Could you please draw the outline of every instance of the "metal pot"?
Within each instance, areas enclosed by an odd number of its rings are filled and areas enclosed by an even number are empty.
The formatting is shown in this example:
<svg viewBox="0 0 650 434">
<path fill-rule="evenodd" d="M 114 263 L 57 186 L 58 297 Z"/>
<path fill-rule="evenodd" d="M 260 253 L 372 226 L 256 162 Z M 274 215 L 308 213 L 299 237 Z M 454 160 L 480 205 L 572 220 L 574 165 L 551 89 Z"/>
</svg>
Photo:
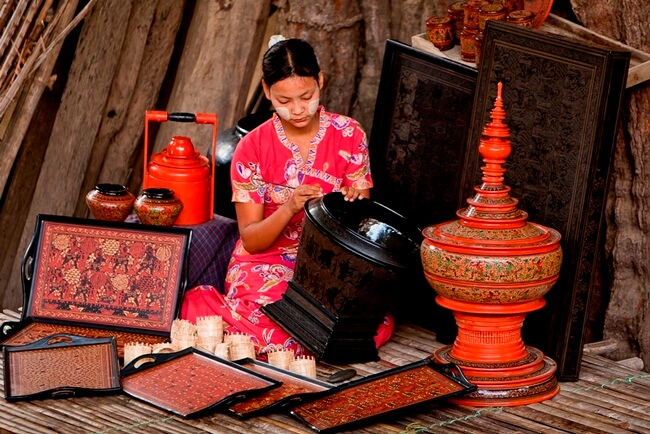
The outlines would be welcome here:
<svg viewBox="0 0 650 434">
<path fill-rule="evenodd" d="M 268 110 L 264 110 L 246 116 L 240 119 L 235 126 L 224 131 L 217 136 L 216 161 L 218 168 L 215 175 L 214 201 L 215 205 L 215 210 L 219 214 L 236 220 L 236 214 L 232 200 L 232 191 L 230 173 L 230 167 L 233 154 L 240 140 L 247 134 L 272 116 L 273 112 Z M 209 160 L 211 157 L 210 150 L 207 155 Z"/>
</svg>

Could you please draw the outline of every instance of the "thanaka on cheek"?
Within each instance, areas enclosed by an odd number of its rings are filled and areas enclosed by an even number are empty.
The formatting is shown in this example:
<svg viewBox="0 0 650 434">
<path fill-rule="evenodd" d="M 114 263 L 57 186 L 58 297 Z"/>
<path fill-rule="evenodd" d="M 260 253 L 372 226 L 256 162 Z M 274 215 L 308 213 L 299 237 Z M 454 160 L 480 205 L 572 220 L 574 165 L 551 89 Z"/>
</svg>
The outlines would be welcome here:
<svg viewBox="0 0 650 434">
<path fill-rule="evenodd" d="M 281 106 L 279 107 L 275 107 L 277 114 L 283 119 L 289 121 L 291 120 L 291 115 L 290 111 L 287 107 Z M 319 105 L 319 98 L 309 101 L 307 108 L 308 115 L 313 116 L 317 112 Z"/>
<path fill-rule="evenodd" d="M 276 107 L 275 109 L 278 115 L 283 119 L 289 121 L 291 118 L 289 109 L 285 107 Z"/>
<path fill-rule="evenodd" d="M 308 105 L 308 112 L 310 116 L 314 115 L 316 112 L 319 106 L 319 98 L 317 98 L 315 99 L 310 101 Z"/>
</svg>

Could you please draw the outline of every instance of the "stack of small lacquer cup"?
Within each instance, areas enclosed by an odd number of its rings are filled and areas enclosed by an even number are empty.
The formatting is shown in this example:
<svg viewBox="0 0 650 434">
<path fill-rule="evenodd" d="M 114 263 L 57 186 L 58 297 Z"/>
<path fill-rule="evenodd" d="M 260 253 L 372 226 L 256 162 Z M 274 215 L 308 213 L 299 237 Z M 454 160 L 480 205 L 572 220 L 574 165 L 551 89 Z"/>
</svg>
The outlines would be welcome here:
<svg viewBox="0 0 650 434">
<path fill-rule="evenodd" d="M 247 358 L 256 359 L 254 343 L 249 335 L 238 333 L 224 333 L 223 321 L 221 316 L 206 316 L 196 318 L 196 324 L 181 319 L 173 320 L 171 331 L 171 342 L 151 345 L 138 342 L 125 343 L 124 348 L 124 366 L 140 355 L 163 352 L 174 352 L 193 347 L 223 359 L 235 361 Z M 293 350 L 277 349 L 267 353 L 269 364 L 307 377 L 316 378 L 316 363 L 314 358 L 310 356 L 303 356 L 295 357 Z"/>
</svg>

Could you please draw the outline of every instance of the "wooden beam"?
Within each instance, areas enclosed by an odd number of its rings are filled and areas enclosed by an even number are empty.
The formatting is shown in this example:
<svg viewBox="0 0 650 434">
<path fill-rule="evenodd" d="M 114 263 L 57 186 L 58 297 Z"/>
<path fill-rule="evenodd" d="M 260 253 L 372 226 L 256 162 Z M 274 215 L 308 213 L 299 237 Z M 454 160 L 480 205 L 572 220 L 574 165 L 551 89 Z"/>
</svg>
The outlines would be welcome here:
<svg viewBox="0 0 650 434">
<path fill-rule="evenodd" d="M 254 75 L 261 72 L 254 69 L 263 43 L 264 30 L 270 13 L 270 0 L 242 0 L 235 2 L 218 2 L 203 0 L 197 0 L 182 55 L 176 73 L 176 77 L 166 110 L 170 112 L 201 112 L 216 113 L 218 117 L 218 126 L 220 131 L 233 127 L 238 119 L 243 116 L 250 84 Z M 161 125 L 153 147 L 153 152 L 158 152 L 169 143 L 172 135 L 185 135 L 191 138 L 194 145 L 205 156 L 212 142 L 212 130 L 205 125 L 183 124 L 167 122 Z"/>
<path fill-rule="evenodd" d="M 87 164 L 101 121 L 111 84 L 114 77 L 122 46 L 127 30 L 128 19 L 132 5 L 132 1 L 107 0 L 96 4 L 87 17 L 83 27 L 48 145 L 43 163 L 17 251 L 25 252 L 34 230 L 34 222 L 37 214 L 71 215 L 75 207 L 79 190 L 86 171 Z M 4 294 L 4 307 L 19 305 L 22 301 L 20 274 L 13 273 L 7 285 L 13 290 Z M 21 270 L 22 255 L 14 259 L 13 270 Z"/>
<path fill-rule="evenodd" d="M 88 216 L 88 211 L 85 201 L 85 194 L 93 188 L 96 183 L 104 182 L 128 185 L 129 178 L 132 172 L 135 158 L 139 153 L 142 141 L 145 110 L 154 109 L 168 67 L 185 8 L 186 0 L 145 0 L 135 2 L 129 20 L 128 28 L 130 29 L 125 38 L 116 72 L 108 93 L 108 100 L 103 110 L 102 121 L 97 134 L 78 195 L 74 215 L 79 216 Z"/>
<path fill-rule="evenodd" d="M 48 27 L 50 37 L 44 36 L 46 42 L 53 44 L 50 53 L 35 72 L 33 78 L 26 83 L 20 97 L 16 102 L 7 125 L 6 133 L 0 141 L 0 188 L 2 208 L 0 215 L 0 292 L 0 300 L 4 300 L 6 294 L 10 291 L 12 303 L 2 305 L 6 307 L 17 308 L 22 302 L 22 287 L 20 281 L 20 266 L 15 267 L 17 257 L 21 258 L 26 250 L 19 250 L 20 238 L 31 202 L 24 198 L 30 198 L 35 186 L 36 178 L 44 152 L 40 151 L 39 143 L 31 138 L 40 134 L 42 128 L 48 127 L 47 136 L 52 123 L 43 118 L 34 128 L 29 129 L 46 88 L 51 85 L 51 78 L 62 44 L 52 41 L 66 29 L 73 19 L 79 0 L 69 0 L 59 6 L 52 21 Z M 16 160 L 21 147 L 27 155 L 24 159 Z M 11 172 L 16 180 L 11 186 L 6 185 Z M 11 279 L 12 274 L 18 275 L 17 279 Z M 28 144 L 35 143 L 36 150 Z"/>
</svg>

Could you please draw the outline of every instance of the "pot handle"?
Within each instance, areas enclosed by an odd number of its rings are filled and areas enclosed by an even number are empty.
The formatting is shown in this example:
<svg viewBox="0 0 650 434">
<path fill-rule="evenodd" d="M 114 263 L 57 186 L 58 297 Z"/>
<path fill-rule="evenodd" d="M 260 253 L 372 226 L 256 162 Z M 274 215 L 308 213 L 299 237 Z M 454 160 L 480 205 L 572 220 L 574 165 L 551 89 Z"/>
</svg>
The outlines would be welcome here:
<svg viewBox="0 0 650 434">
<path fill-rule="evenodd" d="M 148 151 L 148 129 L 150 121 L 159 122 L 165 122 L 169 121 L 180 122 L 194 122 L 200 124 L 213 124 L 213 134 L 211 158 L 211 171 L 212 169 L 210 204 L 210 215 L 214 215 L 214 193 L 216 157 L 217 129 L 217 115 L 213 113 L 194 113 L 180 112 L 168 113 L 164 111 L 147 110 L 145 116 L 144 141 L 144 159 L 143 166 L 144 170 L 143 185 L 143 189 L 148 188 L 148 162 L 149 158 Z"/>
</svg>

